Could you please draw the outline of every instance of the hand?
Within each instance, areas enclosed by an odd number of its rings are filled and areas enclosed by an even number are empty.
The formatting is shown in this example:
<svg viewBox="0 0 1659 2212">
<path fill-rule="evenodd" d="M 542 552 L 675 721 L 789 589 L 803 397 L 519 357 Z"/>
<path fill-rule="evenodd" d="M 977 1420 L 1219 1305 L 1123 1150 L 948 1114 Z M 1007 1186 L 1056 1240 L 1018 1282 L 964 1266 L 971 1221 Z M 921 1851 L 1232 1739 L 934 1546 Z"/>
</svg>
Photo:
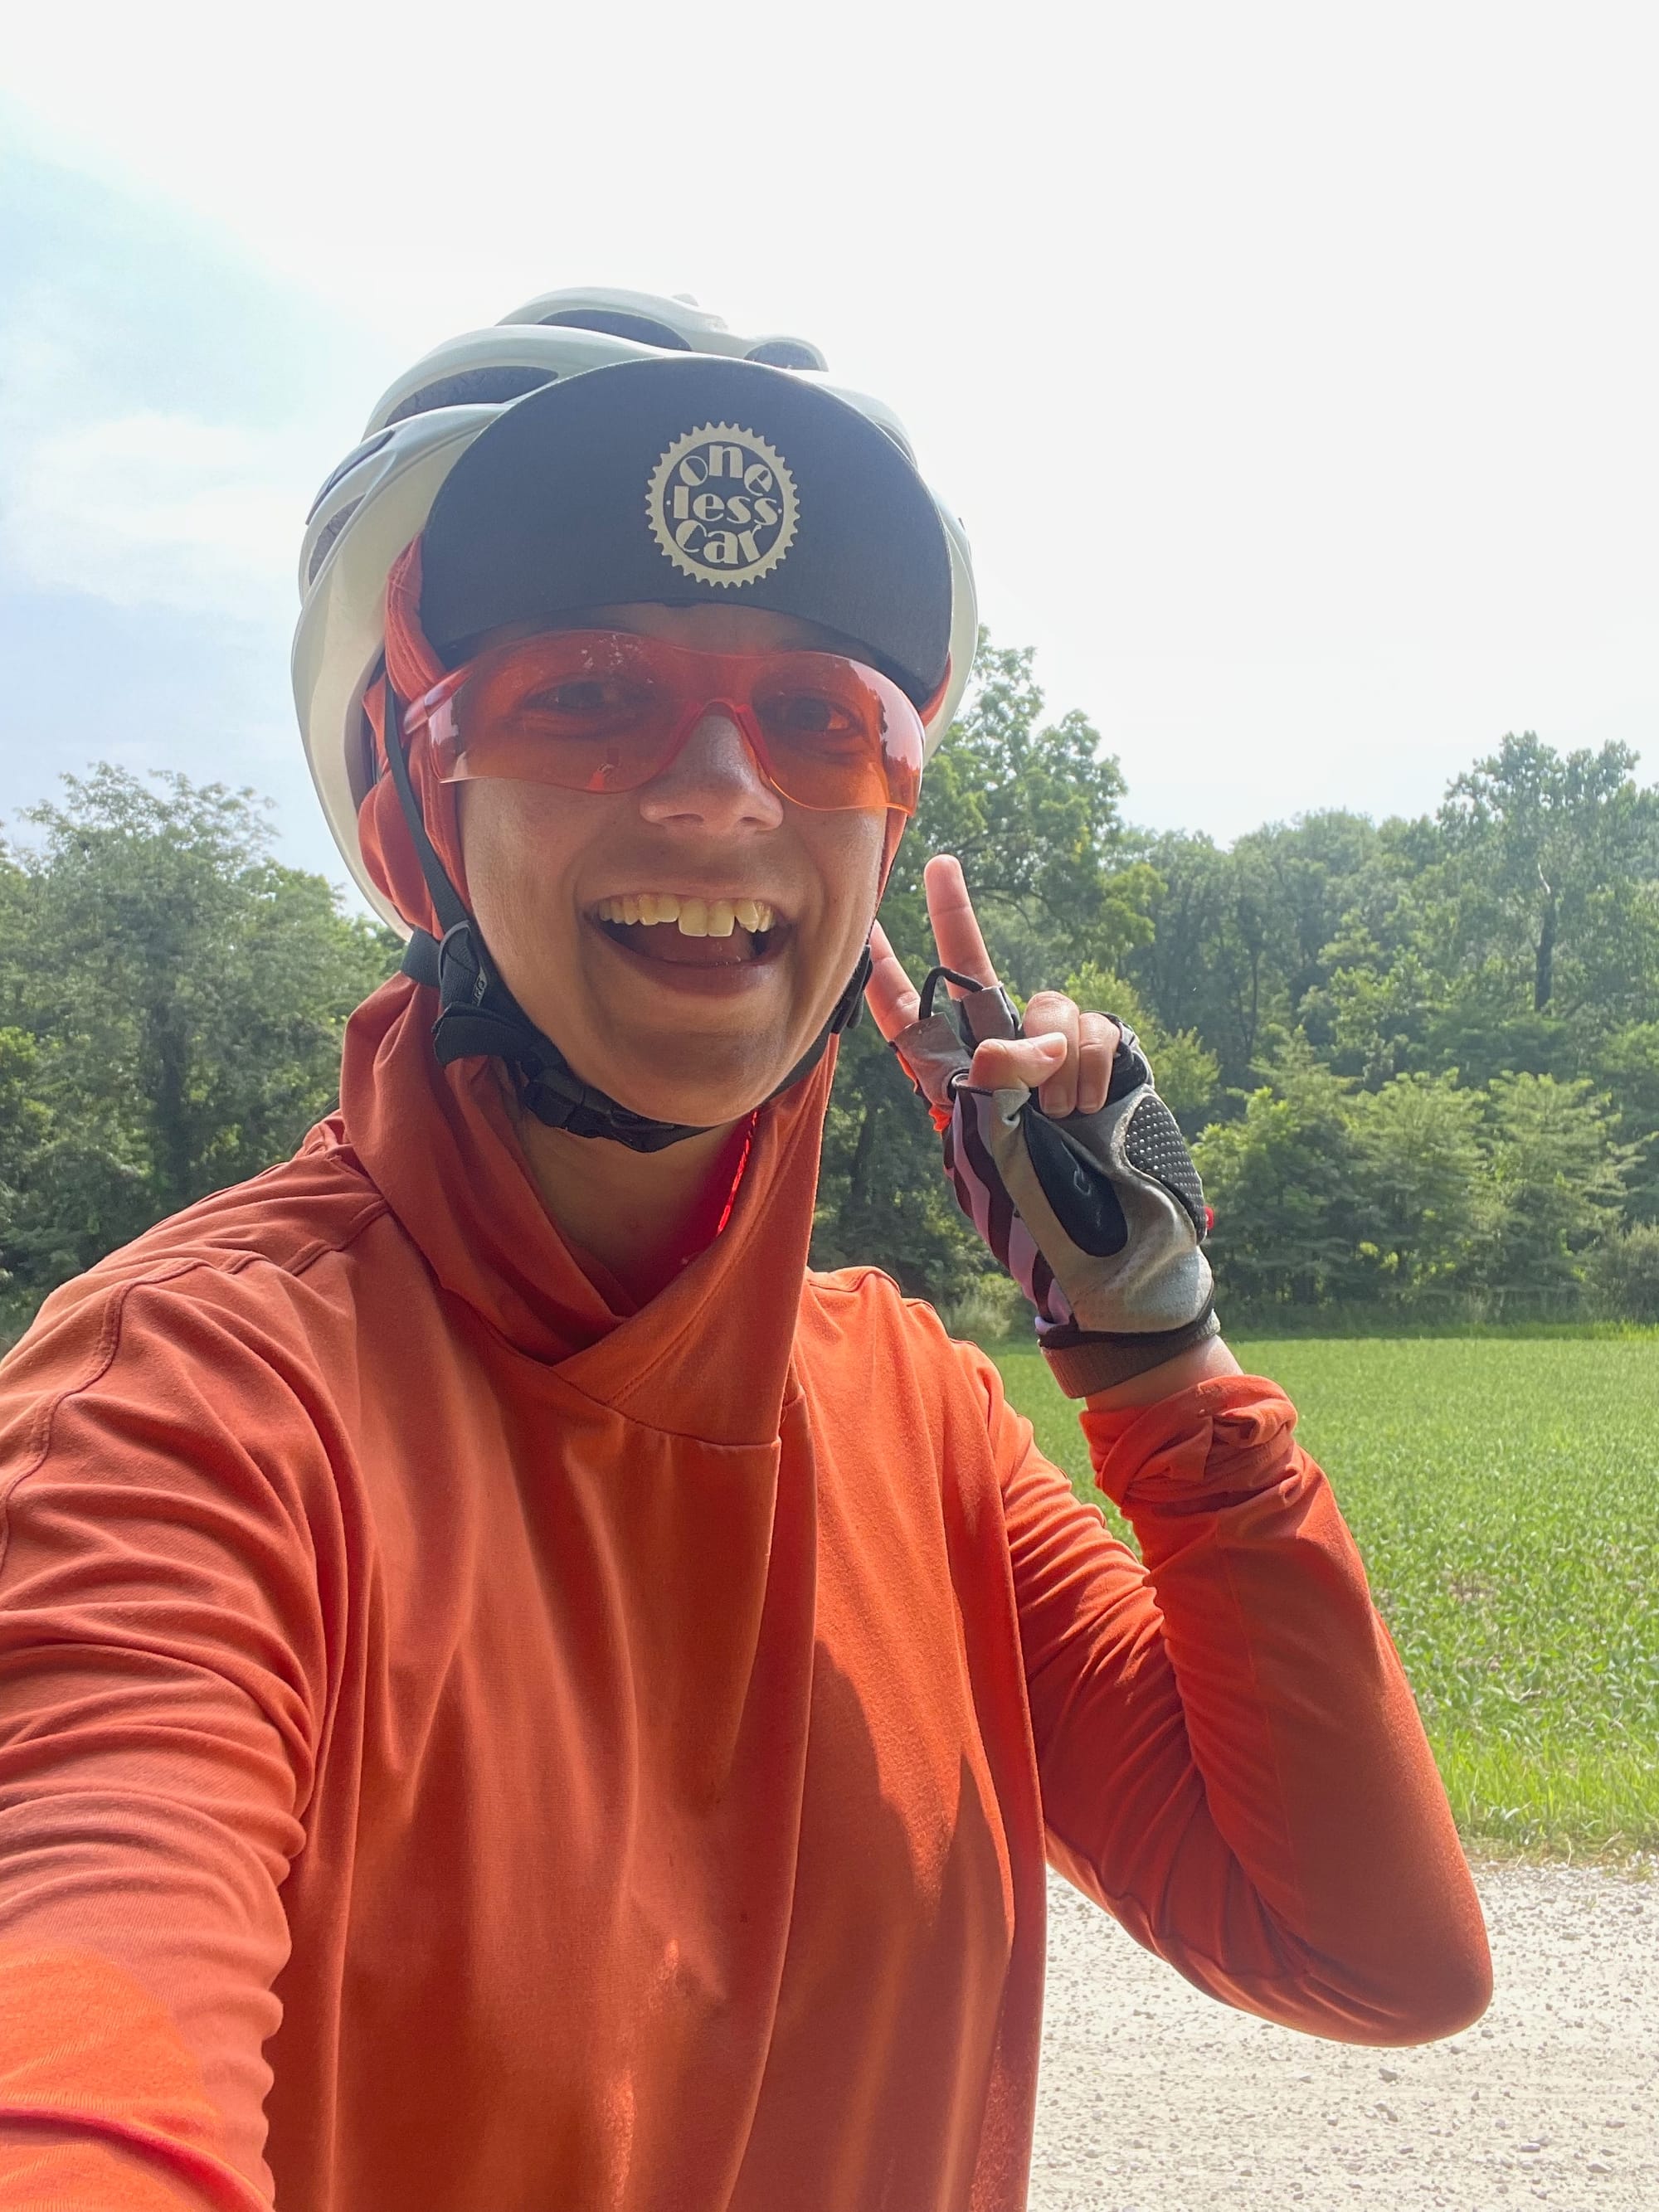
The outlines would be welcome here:
<svg viewBox="0 0 1659 2212">
<path fill-rule="evenodd" d="M 986 1038 L 975 1049 L 967 1079 L 975 1088 L 995 1091 L 1020 1084 L 1036 1092 L 1042 1111 L 1052 1119 L 1097 1112 L 1104 1105 L 1120 1036 L 1118 1027 L 1103 1013 L 1081 1012 L 1069 996 L 1047 989 L 1035 994 L 1024 1011 L 1020 1039 Z M 935 855 L 924 868 L 924 884 L 939 964 L 995 988 L 997 978 L 974 912 L 960 864 L 952 855 Z M 878 923 L 872 930 L 872 970 L 866 992 L 866 1003 L 880 1034 L 890 1044 L 919 1017 L 920 996 Z M 948 986 L 954 1000 L 966 995 L 956 986 Z"/>
<path fill-rule="evenodd" d="M 872 971 L 866 994 L 878 1026 L 929 1104 L 958 1206 L 1036 1309 L 1038 1339 L 1060 1387 L 1073 1397 L 1109 1392 L 1208 1343 L 1216 1334 L 1211 1273 L 1201 1249 L 1207 1218 L 1199 1178 L 1175 1118 L 1158 1094 L 1148 1062 L 1133 1032 L 1100 1014 L 1085 1014 L 1061 993 L 1036 994 L 1023 1020 L 997 981 L 956 860 L 938 855 L 924 872 L 930 917 L 954 1005 L 933 1005 L 937 971 L 919 994 L 881 930 L 872 931 Z"/>
</svg>

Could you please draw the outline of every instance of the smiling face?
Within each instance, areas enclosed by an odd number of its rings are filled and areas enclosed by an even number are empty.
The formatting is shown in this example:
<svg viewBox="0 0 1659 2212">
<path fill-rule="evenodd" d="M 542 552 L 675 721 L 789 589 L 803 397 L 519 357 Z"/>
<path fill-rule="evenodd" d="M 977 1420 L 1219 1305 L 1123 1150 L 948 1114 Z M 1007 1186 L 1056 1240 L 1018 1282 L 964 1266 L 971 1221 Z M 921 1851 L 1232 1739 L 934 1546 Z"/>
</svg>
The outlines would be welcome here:
<svg viewBox="0 0 1659 2212">
<path fill-rule="evenodd" d="M 530 1018 L 552 1039 L 580 1077 L 643 1115 L 708 1127 L 733 1121 L 769 1096 L 820 1033 L 860 957 L 876 908 L 887 817 L 883 811 L 813 811 L 781 797 L 767 781 L 738 727 L 723 714 L 709 712 L 659 775 L 634 792 L 579 793 L 514 781 L 475 781 L 458 786 L 463 854 L 473 909 L 501 976 Z M 760 609 L 634 605 L 589 611 L 562 627 L 623 629 L 703 651 L 736 652 L 845 648 L 814 625 Z"/>
</svg>

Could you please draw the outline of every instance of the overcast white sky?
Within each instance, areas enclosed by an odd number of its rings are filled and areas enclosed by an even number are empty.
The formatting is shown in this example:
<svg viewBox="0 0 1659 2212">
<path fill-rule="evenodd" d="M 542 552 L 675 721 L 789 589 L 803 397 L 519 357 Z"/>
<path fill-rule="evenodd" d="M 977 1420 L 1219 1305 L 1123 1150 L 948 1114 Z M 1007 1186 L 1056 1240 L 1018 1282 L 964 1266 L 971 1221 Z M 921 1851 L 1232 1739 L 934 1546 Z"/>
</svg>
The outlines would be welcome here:
<svg viewBox="0 0 1659 2212">
<path fill-rule="evenodd" d="M 339 875 L 301 763 L 285 672 L 301 517 L 385 384 L 426 347 L 555 286 L 586 281 L 692 293 L 739 328 L 801 332 L 824 346 L 835 374 L 895 402 L 974 539 L 984 614 L 1000 641 L 1033 643 L 1052 706 L 1085 708 L 1125 767 L 1132 818 L 1219 836 L 1321 805 L 1414 811 L 1511 727 L 1565 747 L 1624 738 L 1659 779 L 1659 309 L 1655 298 L 1659 14 L 1649 5 L 1182 5 L 661 4 L 232 8 L 161 0 L 148 8 L 61 5 L 8 21 L 0 99 L 0 646 L 8 674 L 5 816 L 100 757 L 249 781 L 276 797 L 287 856 Z"/>
</svg>

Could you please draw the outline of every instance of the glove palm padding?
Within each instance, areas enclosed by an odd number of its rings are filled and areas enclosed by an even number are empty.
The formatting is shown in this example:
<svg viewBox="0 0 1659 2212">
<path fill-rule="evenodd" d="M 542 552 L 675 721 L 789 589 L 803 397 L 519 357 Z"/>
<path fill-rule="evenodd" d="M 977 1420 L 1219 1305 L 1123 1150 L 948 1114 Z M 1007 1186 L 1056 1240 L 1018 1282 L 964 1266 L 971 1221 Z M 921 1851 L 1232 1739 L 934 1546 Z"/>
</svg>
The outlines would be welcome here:
<svg viewBox="0 0 1659 2212">
<path fill-rule="evenodd" d="M 1216 1333 L 1212 1273 L 1201 1249 L 1207 1219 L 1199 1177 L 1174 1116 L 1156 1091 L 1150 1066 L 1133 1031 L 1122 1024 L 1106 1103 L 1097 1112 L 1050 1120 L 1023 1084 L 988 1092 L 967 1083 L 975 1046 L 990 1038 L 1018 1038 L 1024 1031 L 1006 993 L 935 969 L 924 987 L 920 1018 L 891 1042 L 944 1136 L 945 1169 L 963 1211 L 1036 1308 L 1038 1339 L 1063 1389 L 1079 1397 L 1150 1369 Z M 969 989 L 947 1012 L 932 1012 L 933 994 L 942 975 Z"/>
</svg>

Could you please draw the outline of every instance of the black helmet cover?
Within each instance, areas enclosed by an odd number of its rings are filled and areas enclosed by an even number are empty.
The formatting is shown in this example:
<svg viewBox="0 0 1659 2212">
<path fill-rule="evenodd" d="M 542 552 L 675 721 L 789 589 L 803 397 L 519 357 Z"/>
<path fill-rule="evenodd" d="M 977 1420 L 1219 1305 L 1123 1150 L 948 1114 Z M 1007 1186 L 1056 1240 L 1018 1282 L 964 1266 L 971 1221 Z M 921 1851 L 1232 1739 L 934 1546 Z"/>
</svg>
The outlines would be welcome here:
<svg viewBox="0 0 1659 2212">
<path fill-rule="evenodd" d="M 438 492 L 423 533 L 421 623 L 428 641 L 450 666 L 458 665 L 487 631 L 591 607 L 636 602 L 749 605 L 795 616 L 842 634 L 922 708 L 947 673 L 952 583 L 946 536 L 932 495 L 897 443 L 856 408 L 794 372 L 748 362 L 694 356 L 617 363 L 555 381 L 511 404 L 467 448 Z"/>
</svg>

